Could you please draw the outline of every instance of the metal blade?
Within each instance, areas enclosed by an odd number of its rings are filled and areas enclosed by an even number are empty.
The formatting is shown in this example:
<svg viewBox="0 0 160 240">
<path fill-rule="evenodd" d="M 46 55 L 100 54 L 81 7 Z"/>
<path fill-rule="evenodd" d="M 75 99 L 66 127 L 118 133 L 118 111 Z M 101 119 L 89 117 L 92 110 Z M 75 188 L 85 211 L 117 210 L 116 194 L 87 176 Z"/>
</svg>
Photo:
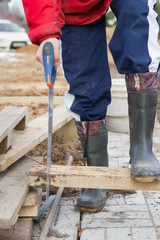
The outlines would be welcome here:
<svg viewBox="0 0 160 240">
<path fill-rule="evenodd" d="M 49 195 L 50 189 L 50 173 L 51 159 L 52 143 L 52 136 L 53 120 L 53 97 L 54 89 L 49 88 L 49 92 L 48 90 L 49 96 L 48 113 L 49 114 L 48 117 L 48 146 L 47 163 L 47 177 L 46 194 L 46 203 L 48 204 Z"/>
</svg>

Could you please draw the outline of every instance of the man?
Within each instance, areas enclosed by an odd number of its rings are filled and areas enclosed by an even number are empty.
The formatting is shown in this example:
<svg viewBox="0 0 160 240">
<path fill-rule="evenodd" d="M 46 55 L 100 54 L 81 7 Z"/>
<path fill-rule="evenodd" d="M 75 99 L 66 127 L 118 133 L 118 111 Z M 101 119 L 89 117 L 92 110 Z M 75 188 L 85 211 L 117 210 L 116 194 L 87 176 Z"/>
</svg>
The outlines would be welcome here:
<svg viewBox="0 0 160 240">
<path fill-rule="evenodd" d="M 59 66 L 59 49 L 60 43 L 59 38 L 62 42 L 62 57 L 65 76 L 70 86 L 69 90 L 65 95 L 65 101 L 67 109 L 74 116 L 77 130 L 84 148 L 84 154 L 87 158 L 87 166 L 108 166 L 107 141 L 107 129 L 105 120 L 107 107 L 110 103 L 111 99 L 110 91 L 111 83 L 110 73 L 108 64 L 105 25 L 105 14 L 109 5 L 117 18 L 117 25 L 114 34 L 110 43 L 110 49 L 119 73 L 126 74 L 126 82 L 128 95 L 130 130 L 130 140 L 131 174 L 132 178 L 138 181 L 147 182 L 152 182 L 160 179 L 160 164 L 152 152 L 152 137 L 154 125 L 157 101 L 158 73 L 160 61 L 160 50 L 157 39 L 158 31 L 157 15 L 154 10 L 156 0 L 111 0 L 74 0 L 44 0 L 23 0 L 24 8 L 30 30 L 29 37 L 34 44 L 40 45 L 36 57 L 36 59 L 42 63 L 42 49 L 45 42 L 49 41 L 53 44 L 55 53 L 55 65 Z M 78 198 L 77 203 L 79 210 L 94 212 L 101 210 L 104 205 L 108 190 L 100 189 L 86 189 L 82 195 Z"/>
</svg>

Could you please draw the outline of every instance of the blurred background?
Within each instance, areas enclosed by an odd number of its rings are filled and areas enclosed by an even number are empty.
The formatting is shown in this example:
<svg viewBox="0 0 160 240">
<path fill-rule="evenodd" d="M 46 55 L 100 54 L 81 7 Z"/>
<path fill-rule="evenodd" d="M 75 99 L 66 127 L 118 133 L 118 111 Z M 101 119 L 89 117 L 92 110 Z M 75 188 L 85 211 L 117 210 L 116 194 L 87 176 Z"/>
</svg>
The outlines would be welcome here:
<svg viewBox="0 0 160 240">
<path fill-rule="evenodd" d="M 26 28 L 27 30 L 27 25 L 24 13 L 22 2 L 21 0 L 0 0 L 0 19 L 8 19 L 13 21 L 21 26 Z"/>
</svg>

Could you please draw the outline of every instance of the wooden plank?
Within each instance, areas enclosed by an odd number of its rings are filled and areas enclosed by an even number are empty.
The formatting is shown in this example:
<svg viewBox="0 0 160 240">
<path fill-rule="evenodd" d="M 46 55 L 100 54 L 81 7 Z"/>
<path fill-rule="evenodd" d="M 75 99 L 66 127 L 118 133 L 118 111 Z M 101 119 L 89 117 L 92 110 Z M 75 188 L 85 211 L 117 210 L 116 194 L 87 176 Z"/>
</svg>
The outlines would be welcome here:
<svg viewBox="0 0 160 240">
<path fill-rule="evenodd" d="M 84 188 L 99 188 L 110 189 L 133 190 L 151 190 L 160 191 L 160 182 L 154 183 L 140 183 L 133 180 L 130 176 L 130 169 L 126 168 L 121 168 L 115 169 L 107 167 L 90 167 L 70 166 L 72 167 L 64 166 L 55 166 L 55 165 L 51 167 L 51 186 L 58 187 Z M 29 174 L 29 180 L 28 184 L 31 186 L 41 187 L 46 185 L 46 166 L 41 166 L 32 168 Z"/>
<path fill-rule="evenodd" d="M 77 130 L 76 128 L 74 119 L 72 119 L 72 120 L 63 126 L 54 133 L 58 136 L 58 137 L 67 139 L 76 138 L 78 137 Z"/>
<path fill-rule="evenodd" d="M 31 166 L 35 164 L 36 163 L 29 158 L 25 157 L 23 157 L 9 169 L 0 181 L 0 229 L 3 230 L 11 229 L 14 225 L 17 219 L 18 213 L 28 193 L 29 189 L 27 182 L 28 180 L 28 176 L 27 176 L 29 169 L 30 171 Z"/>
<path fill-rule="evenodd" d="M 12 164 L 31 150 L 40 143 L 47 138 L 48 134 L 48 113 L 45 114 L 29 122 L 28 127 L 23 131 L 15 131 L 13 134 L 12 144 L 12 148 L 5 154 L 0 155 L 0 171 L 2 171 L 9 167 Z M 59 129 L 67 123 L 72 120 L 72 118 L 68 113 L 65 106 L 63 105 L 59 105 L 61 106 L 56 107 L 53 112 L 53 133 Z"/>
<path fill-rule="evenodd" d="M 30 205 L 32 201 L 30 201 L 28 206 L 25 206 L 23 203 L 23 206 L 21 208 L 19 212 L 19 216 L 22 217 L 36 217 L 38 215 L 39 209 L 41 205 L 42 201 L 42 189 L 38 189 L 37 194 L 37 203 L 36 201 L 35 205 Z"/>
<path fill-rule="evenodd" d="M 36 189 L 31 189 L 26 197 L 25 201 L 24 202 L 22 207 L 35 206 L 37 204 L 38 198 L 38 191 L 40 190 Z"/>
<path fill-rule="evenodd" d="M 48 96 L 23 96 L 21 97 L 0 97 L 0 103 L 2 104 L 6 103 L 17 104 L 26 106 L 27 105 L 33 103 L 40 104 L 38 103 L 48 104 Z M 64 104 L 64 97 L 62 96 L 54 96 L 54 104 L 57 105 Z"/>
<path fill-rule="evenodd" d="M 19 123 L 28 113 L 28 107 L 22 107 L 10 106 L 8 107 L 7 107 L 1 111 L 0 112 L 0 127 L 1 125 L 0 132 L 0 143 Z"/>
<path fill-rule="evenodd" d="M 1 141 L 0 146 L 0 154 L 2 154 L 6 153 L 7 149 L 8 150 L 11 145 L 12 137 L 12 133 L 9 133 L 8 136 L 7 136 Z"/>
<path fill-rule="evenodd" d="M 37 204 L 34 206 L 23 207 L 21 208 L 19 213 L 19 217 L 36 217 L 38 214 L 40 206 L 37 201 Z"/>
<path fill-rule="evenodd" d="M 0 234 L 0 240 L 31 240 L 32 235 L 33 223 L 33 219 L 31 218 L 19 218 L 16 225 L 15 229 L 12 231 L 7 231 L 6 233 L 2 234 Z"/>
<path fill-rule="evenodd" d="M 15 130 L 23 130 L 27 127 L 28 123 L 28 116 L 26 116 L 16 125 Z"/>
</svg>

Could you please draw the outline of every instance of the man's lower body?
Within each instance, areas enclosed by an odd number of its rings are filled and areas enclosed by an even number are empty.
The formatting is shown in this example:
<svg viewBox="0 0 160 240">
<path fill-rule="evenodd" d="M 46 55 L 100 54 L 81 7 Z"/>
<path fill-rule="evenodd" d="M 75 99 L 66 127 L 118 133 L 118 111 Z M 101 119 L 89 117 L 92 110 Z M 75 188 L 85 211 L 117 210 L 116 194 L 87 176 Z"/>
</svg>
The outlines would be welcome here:
<svg viewBox="0 0 160 240">
<path fill-rule="evenodd" d="M 110 44 L 110 48 L 119 72 L 126 75 L 126 79 L 128 95 L 130 130 L 130 153 L 132 165 L 131 173 L 133 178 L 139 181 L 155 181 L 160 178 L 160 166 L 152 151 L 152 138 L 154 123 L 157 98 L 158 76 L 157 72 L 159 68 L 160 57 L 158 44 L 156 40 L 157 36 L 157 31 L 155 37 L 155 29 L 157 30 L 157 23 L 155 13 L 153 9 L 153 1 L 141 0 L 113 0 L 111 6 L 117 18 L 117 26 Z M 110 92 L 111 83 L 110 74 L 107 57 L 107 51 L 105 27 L 105 18 L 104 16 L 96 22 L 82 26 L 66 25 L 62 31 L 62 52 L 63 66 L 66 79 L 70 86 L 69 90 L 65 95 L 65 103 L 68 110 L 75 119 L 77 129 L 87 160 L 87 166 L 108 166 L 107 141 L 107 129 L 105 121 L 107 107 L 110 103 L 111 99 Z M 78 198 L 77 203 L 79 210 L 94 212 L 101 210 L 104 205 L 108 190 L 100 189 L 86 189 L 84 193 Z"/>
</svg>

